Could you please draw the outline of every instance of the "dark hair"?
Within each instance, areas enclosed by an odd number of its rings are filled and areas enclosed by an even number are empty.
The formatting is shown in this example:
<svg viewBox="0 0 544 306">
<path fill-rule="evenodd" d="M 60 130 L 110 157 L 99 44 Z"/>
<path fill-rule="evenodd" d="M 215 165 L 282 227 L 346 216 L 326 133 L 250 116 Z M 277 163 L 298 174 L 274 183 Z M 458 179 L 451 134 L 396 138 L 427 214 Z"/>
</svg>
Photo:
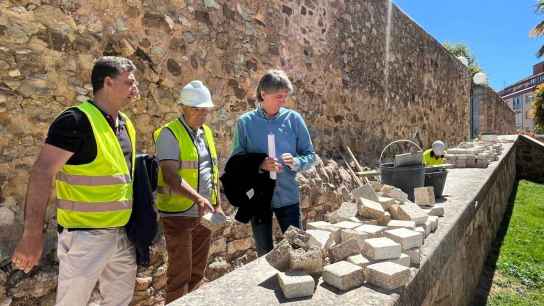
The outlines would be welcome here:
<svg viewBox="0 0 544 306">
<path fill-rule="evenodd" d="M 256 90 L 256 97 L 259 102 L 264 101 L 261 94 L 263 91 L 267 93 L 272 93 L 277 92 L 281 90 L 287 90 L 290 95 L 293 91 L 293 87 L 289 79 L 283 70 L 269 70 L 264 74 L 260 80 Z"/>
<path fill-rule="evenodd" d="M 114 78 L 120 74 L 124 72 L 131 72 L 136 70 L 136 68 L 132 61 L 128 59 L 123 57 L 109 56 L 103 56 L 96 60 L 92 70 L 91 77 L 91 81 L 93 89 L 93 93 L 95 94 L 103 88 L 105 78 L 107 77 Z"/>
</svg>

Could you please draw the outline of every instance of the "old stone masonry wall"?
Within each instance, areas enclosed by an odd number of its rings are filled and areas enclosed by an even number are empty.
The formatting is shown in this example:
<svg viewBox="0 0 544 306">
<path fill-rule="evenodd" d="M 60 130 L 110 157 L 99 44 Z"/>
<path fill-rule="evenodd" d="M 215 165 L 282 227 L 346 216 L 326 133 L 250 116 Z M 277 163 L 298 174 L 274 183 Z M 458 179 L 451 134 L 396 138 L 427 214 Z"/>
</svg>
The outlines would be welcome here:
<svg viewBox="0 0 544 306">
<path fill-rule="evenodd" d="M 259 77 L 269 68 L 283 68 L 295 84 L 295 92 L 288 104 L 302 114 L 307 123 L 317 152 L 323 157 L 333 157 L 348 144 L 361 161 L 372 164 L 383 147 L 392 140 L 415 136 L 426 146 L 439 137 L 452 144 L 464 140 L 468 134 L 468 105 L 470 90 L 470 76 L 466 68 L 430 36 L 394 6 L 389 10 L 387 1 L 333 0 L 276 0 L 264 1 L 230 0 L 2 0 L 0 7 L 0 266 L 5 264 L 22 232 L 23 202 L 30 169 L 45 138 L 48 126 L 60 111 L 91 96 L 90 73 L 94 59 L 102 55 L 121 55 L 132 59 L 138 67 L 137 75 L 142 98 L 125 110 L 136 123 L 139 151 L 153 152 L 151 133 L 158 126 L 180 114 L 174 104 L 181 86 L 193 79 L 200 79 L 210 87 L 217 108 L 209 122 L 215 132 L 221 166 L 228 156 L 233 127 L 239 115 L 255 107 L 254 89 Z M 308 176 L 307 184 L 302 184 L 304 215 L 309 220 L 319 220 L 328 209 L 323 205 L 340 206 L 343 183 L 337 181 L 347 173 L 327 161 L 315 170 L 324 172 L 317 176 Z M 7 294 L 17 303 L 32 295 L 39 300 L 54 288 L 54 258 L 55 238 L 54 208 L 51 204 L 47 211 L 48 236 L 45 260 L 51 263 L 35 276 L 45 287 L 31 293 L 24 288 L 38 288 L 19 276 L 0 271 L 0 300 Z M 232 225 L 216 238 L 213 248 L 220 254 L 212 258 L 218 270 L 226 270 L 252 258 L 247 252 L 254 246 L 247 227 Z M 157 296 L 148 288 L 160 289 L 164 280 L 161 256 L 156 257 L 156 266 L 143 276 L 158 277 L 154 287 L 142 280 L 138 288 L 147 291 L 146 296 Z"/>
</svg>

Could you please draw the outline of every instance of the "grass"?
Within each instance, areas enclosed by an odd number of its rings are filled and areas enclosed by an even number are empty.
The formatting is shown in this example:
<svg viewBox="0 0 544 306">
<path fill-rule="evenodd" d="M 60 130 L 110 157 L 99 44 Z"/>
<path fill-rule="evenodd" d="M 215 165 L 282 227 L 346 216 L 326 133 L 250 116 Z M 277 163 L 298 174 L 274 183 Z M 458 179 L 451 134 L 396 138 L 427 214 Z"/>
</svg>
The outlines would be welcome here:
<svg viewBox="0 0 544 306">
<path fill-rule="evenodd" d="M 522 180 L 518 185 L 515 197 L 513 211 L 507 231 L 501 246 L 491 289 L 487 301 L 487 305 L 494 306 L 526 306 L 544 305 L 544 185 Z"/>
</svg>

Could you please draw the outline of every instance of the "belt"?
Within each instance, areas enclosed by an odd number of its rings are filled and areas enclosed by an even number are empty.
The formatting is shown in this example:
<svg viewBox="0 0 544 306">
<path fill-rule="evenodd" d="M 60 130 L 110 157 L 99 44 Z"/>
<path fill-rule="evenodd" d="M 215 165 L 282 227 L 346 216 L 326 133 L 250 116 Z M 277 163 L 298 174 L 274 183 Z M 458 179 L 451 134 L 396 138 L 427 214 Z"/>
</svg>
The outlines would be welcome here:
<svg viewBox="0 0 544 306">
<path fill-rule="evenodd" d="M 59 234 L 63 232 L 63 230 L 65 230 L 69 232 L 76 231 L 80 231 L 97 230 L 114 230 L 119 229 L 119 227 L 105 228 L 64 228 L 62 225 L 58 224 L 57 225 L 57 231 Z"/>
</svg>

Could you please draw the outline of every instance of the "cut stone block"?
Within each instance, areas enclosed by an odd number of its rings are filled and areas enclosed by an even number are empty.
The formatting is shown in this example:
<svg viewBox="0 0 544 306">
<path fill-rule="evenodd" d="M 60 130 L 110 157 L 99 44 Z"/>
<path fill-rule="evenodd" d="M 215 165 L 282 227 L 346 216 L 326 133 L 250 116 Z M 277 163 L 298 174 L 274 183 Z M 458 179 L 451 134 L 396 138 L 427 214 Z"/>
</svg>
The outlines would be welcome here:
<svg viewBox="0 0 544 306">
<path fill-rule="evenodd" d="M 392 198 L 400 201 L 403 202 L 408 200 L 408 195 L 398 188 L 393 188 L 393 189 L 385 191 L 382 190 L 383 195 L 386 197 Z"/>
<path fill-rule="evenodd" d="M 287 230 L 285 231 L 284 235 L 285 239 L 287 239 L 291 245 L 300 247 L 306 249 L 310 248 L 309 247 L 308 241 L 310 240 L 310 236 L 303 230 L 299 228 L 293 226 L 289 226 Z"/>
<path fill-rule="evenodd" d="M 331 232 L 333 238 L 335 242 L 340 242 L 340 231 L 339 233 L 340 228 L 328 222 L 322 221 L 317 221 L 313 222 L 307 223 L 307 229 L 312 229 L 323 230 Z"/>
<path fill-rule="evenodd" d="M 288 299 L 312 296 L 314 292 L 315 284 L 313 277 L 302 272 L 291 272 L 283 273 L 281 272 L 277 274 L 279 285 L 285 297 Z"/>
<path fill-rule="evenodd" d="M 378 198 L 378 202 L 381 204 L 384 209 L 385 210 L 389 210 L 389 207 L 397 202 L 396 201 L 396 200 L 392 198 L 380 196 Z"/>
<path fill-rule="evenodd" d="M 430 210 L 428 213 L 429 216 L 434 216 L 443 217 L 445 213 L 444 204 L 435 204 Z"/>
<path fill-rule="evenodd" d="M 435 232 L 438 226 L 438 217 L 436 216 L 430 216 L 429 219 L 431 222 L 431 232 Z"/>
<path fill-rule="evenodd" d="M 378 225 L 378 224 L 377 220 L 373 219 L 360 219 L 360 222 L 363 224 L 374 225 Z"/>
<path fill-rule="evenodd" d="M 377 219 L 377 223 L 382 226 L 386 226 L 389 222 L 391 220 L 391 216 L 389 212 L 385 212 L 385 214 L 381 217 Z"/>
<path fill-rule="evenodd" d="M 368 233 L 370 239 L 371 238 L 378 238 L 383 236 L 383 233 L 387 228 L 383 226 L 367 224 L 364 224 L 354 229 L 356 230 L 356 231 Z"/>
<path fill-rule="evenodd" d="M 368 259 L 361 254 L 356 254 L 358 255 L 349 256 L 347 259 L 347 261 L 363 268 L 363 270 L 371 263 Z"/>
<path fill-rule="evenodd" d="M 394 219 L 402 220 L 413 221 L 418 225 L 424 224 L 428 217 L 425 211 L 423 210 L 417 205 L 413 203 L 406 203 L 399 206 L 398 212 L 394 212 L 397 214 L 396 217 L 392 210 L 391 214 Z"/>
<path fill-rule="evenodd" d="M 432 186 L 427 186 L 423 187 L 420 187 L 414 188 L 414 199 L 416 204 L 426 206 L 433 206 L 435 203 L 434 187 Z"/>
<path fill-rule="evenodd" d="M 361 253 L 361 248 L 358 241 L 355 239 L 350 239 L 334 246 L 330 248 L 329 253 L 330 257 L 333 262 L 337 262 L 343 260 L 349 256 Z"/>
<path fill-rule="evenodd" d="M 358 227 L 362 225 L 363 224 L 359 222 L 344 221 L 334 224 L 336 226 L 340 228 L 341 229 L 353 229 Z"/>
<path fill-rule="evenodd" d="M 322 253 L 320 249 L 311 249 L 307 251 L 301 248 L 297 249 L 290 249 L 290 256 L 289 267 L 290 271 L 297 271 L 295 270 L 303 271 L 308 273 L 321 272 L 323 268 L 323 260 Z"/>
<path fill-rule="evenodd" d="M 374 201 L 367 199 L 363 198 L 359 198 L 358 203 L 359 203 L 359 207 L 358 212 L 360 217 L 372 219 L 377 219 L 382 218 L 385 213 L 385 212 L 381 204 L 376 201 Z"/>
<path fill-rule="evenodd" d="M 427 219 L 425 223 L 421 226 L 425 229 L 425 237 L 427 237 L 432 231 L 433 223 L 431 219 Z"/>
<path fill-rule="evenodd" d="M 265 258 L 270 265 L 280 271 L 285 271 L 288 269 L 289 265 L 290 251 L 292 248 L 289 242 L 285 239 L 281 240 L 273 250 L 266 254 Z"/>
<path fill-rule="evenodd" d="M 371 185 L 366 184 L 361 186 L 357 188 L 352 191 L 352 198 L 357 201 L 362 197 L 363 198 L 378 202 L 378 197 L 376 193 Z"/>
<path fill-rule="evenodd" d="M 415 231 L 422 233 L 424 235 L 425 239 L 428 235 L 424 227 L 423 226 L 419 226 L 417 227 L 416 227 Z"/>
<path fill-rule="evenodd" d="M 383 263 L 378 263 L 367 266 L 366 270 L 367 274 L 367 281 L 374 285 L 388 290 L 392 290 L 404 286 L 408 282 L 410 275 L 410 268 L 395 263 L 389 262 L 381 262 Z"/>
<path fill-rule="evenodd" d="M 308 242 L 308 245 L 312 248 L 316 247 L 320 249 L 327 249 L 331 247 L 335 242 L 331 232 L 322 230 L 307 230 L 306 233 L 311 236 Z"/>
<path fill-rule="evenodd" d="M 410 267 L 411 261 L 411 260 L 410 256 L 404 253 L 402 253 L 400 257 L 397 259 L 391 260 L 391 262 L 393 262 L 403 266 Z"/>
<path fill-rule="evenodd" d="M 367 233 L 362 231 L 358 231 L 351 229 L 344 229 L 340 231 L 341 235 L 341 240 L 342 242 L 354 239 L 359 243 L 360 248 L 362 248 L 363 244 L 366 239 L 370 238 L 370 235 Z"/>
<path fill-rule="evenodd" d="M 373 238 L 365 240 L 362 252 L 364 256 L 372 260 L 378 260 L 395 259 L 400 257 L 402 248 L 400 244 L 388 238 Z"/>
<path fill-rule="evenodd" d="M 414 230 L 416 227 L 416 225 L 414 221 L 395 220 L 391 220 L 387 225 L 388 229 L 405 228 Z"/>
<path fill-rule="evenodd" d="M 421 253 L 420 248 L 413 248 L 415 249 L 406 250 L 405 252 L 410 258 L 410 262 L 412 266 L 419 267 L 419 266 L 421 262 Z"/>
<path fill-rule="evenodd" d="M 456 168 L 466 168 L 466 160 L 464 159 L 457 159 L 455 164 L 456 166 Z"/>
<path fill-rule="evenodd" d="M 353 217 L 357 215 L 358 209 L 358 205 L 355 203 L 348 202 L 344 202 L 340 207 L 340 208 L 328 214 L 327 215 L 327 220 L 332 223 L 336 223 L 344 221 L 348 221 Z"/>
<path fill-rule="evenodd" d="M 361 267 L 346 261 L 341 261 L 324 267 L 323 275 L 322 273 L 324 282 L 338 289 L 345 291 L 349 290 L 353 288 L 361 286 L 364 283 L 363 268 Z"/>
<path fill-rule="evenodd" d="M 417 247 L 421 247 L 424 238 L 422 234 L 413 230 L 403 228 L 396 229 L 390 230 L 385 231 L 384 236 L 402 245 L 402 250 L 405 250 Z"/>
</svg>

